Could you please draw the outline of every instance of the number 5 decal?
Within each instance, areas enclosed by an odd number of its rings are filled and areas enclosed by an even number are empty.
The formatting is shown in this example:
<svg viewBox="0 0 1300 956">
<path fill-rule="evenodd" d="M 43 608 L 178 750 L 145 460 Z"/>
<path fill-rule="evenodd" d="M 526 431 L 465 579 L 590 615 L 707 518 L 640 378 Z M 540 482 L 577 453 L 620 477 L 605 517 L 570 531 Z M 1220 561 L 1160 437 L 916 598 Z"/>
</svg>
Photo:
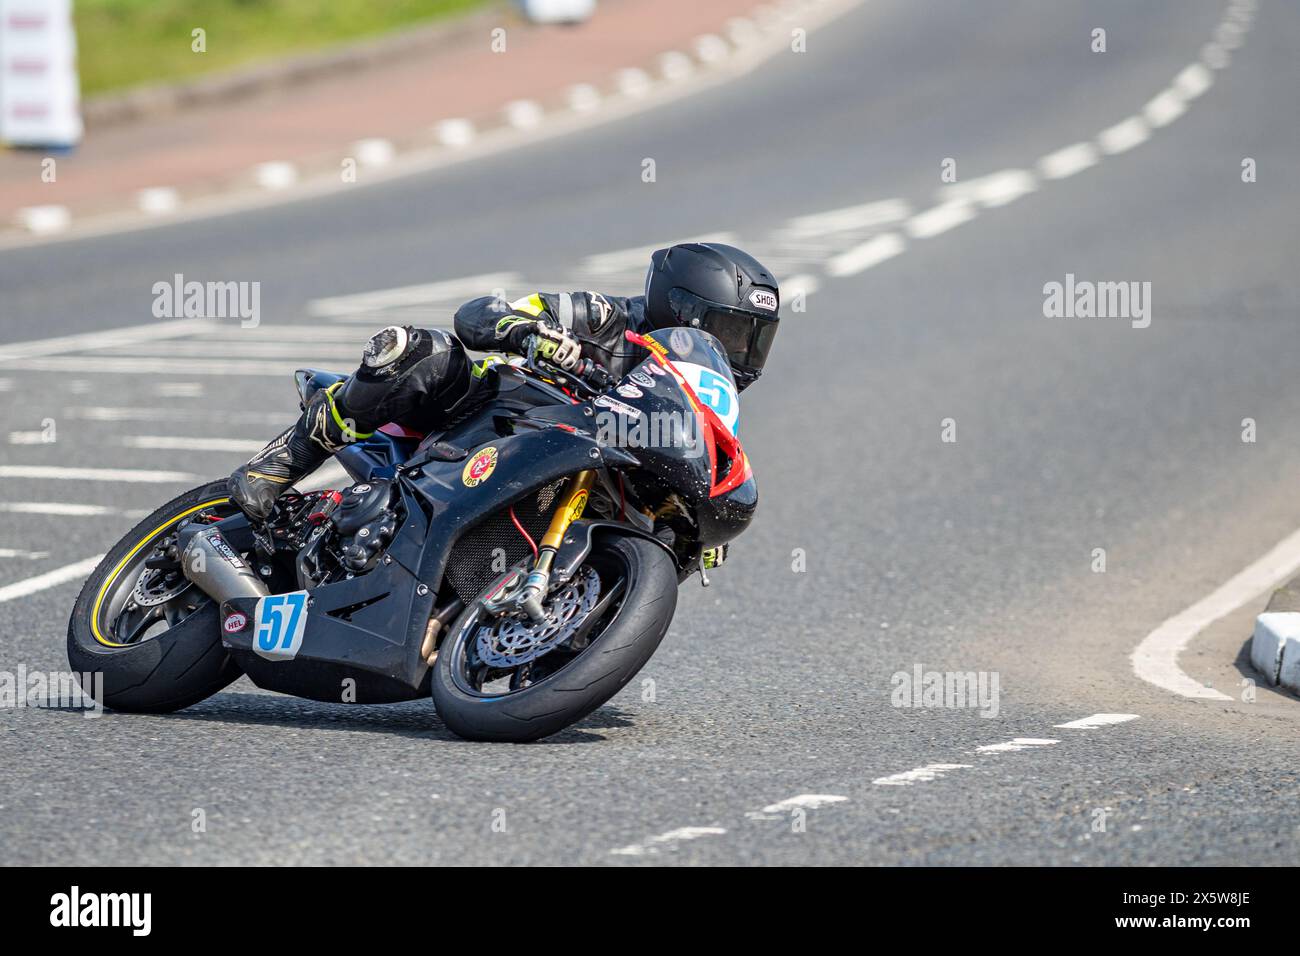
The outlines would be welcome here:
<svg viewBox="0 0 1300 956">
<path fill-rule="evenodd" d="M 307 616 L 306 606 L 308 597 L 306 590 L 284 594 L 267 596 L 259 599 L 255 612 L 255 623 L 253 649 L 258 655 L 269 660 L 291 660 L 296 657 L 301 647 Z"/>
</svg>

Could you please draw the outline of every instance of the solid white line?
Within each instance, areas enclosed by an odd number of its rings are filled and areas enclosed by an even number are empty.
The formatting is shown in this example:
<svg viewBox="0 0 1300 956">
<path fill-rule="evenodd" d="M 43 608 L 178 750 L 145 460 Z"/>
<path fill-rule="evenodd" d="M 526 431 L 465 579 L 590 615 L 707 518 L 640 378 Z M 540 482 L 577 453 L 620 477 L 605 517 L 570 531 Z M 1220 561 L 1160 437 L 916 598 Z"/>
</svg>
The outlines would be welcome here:
<svg viewBox="0 0 1300 956">
<path fill-rule="evenodd" d="M 265 447 L 266 442 L 257 440 L 141 435 L 139 436 L 123 436 L 121 443 L 127 447 L 151 450 L 178 450 L 228 452 L 256 452 Z"/>
<path fill-rule="evenodd" d="M 187 482 L 195 480 L 198 476 L 183 472 L 130 469 L 82 468 L 73 467 L 0 465 L 0 478 L 23 478 L 61 480 L 149 483 Z"/>
<path fill-rule="evenodd" d="M 1215 700 L 1232 700 L 1232 696 L 1204 686 L 1184 673 L 1177 664 L 1177 656 L 1205 628 L 1243 605 L 1293 573 L 1300 567 L 1300 529 L 1279 543 L 1266 554 L 1234 576 L 1206 597 L 1165 621 L 1145 638 L 1132 653 L 1131 661 L 1135 674 L 1147 682 L 1185 697 Z"/>
<path fill-rule="evenodd" d="M 881 263 L 900 254 L 906 250 L 907 244 L 905 239 L 896 233 L 890 232 L 873 238 L 830 259 L 826 266 L 827 273 L 834 277 L 842 277 L 857 273 Z"/>
<path fill-rule="evenodd" d="M 1037 163 L 1037 168 L 1041 175 L 1049 179 L 1062 179 L 1095 165 L 1100 158 L 1096 147 L 1087 142 L 1079 142 L 1050 153 L 1040 158 Z"/>
<path fill-rule="evenodd" d="M 104 555 L 96 555 L 33 577 L 0 587 L 0 603 L 11 601 L 58 585 L 66 582 L 80 579 L 92 572 L 102 559 Z"/>
<path fill-rule="evenodd" d="M 1098 144 L 1105 153 L 1112 155 L 1126 151 L 1146 141 L 1150 135 L 1150 128 L 1140 116 L 1132 116 L 1102 131 L 1097 138 Z"/>
<path fill-rule="evenodd" d="M 0 512 L 24 514 L 35 514 L 57 516 L 91 516 L 116 514 L 118 510 L 106 506 L 63 502 L 0 502 Z"/>
<path fill-rule="evenodd" d="M 874 779 L 872 784 L 891 786 L 905 786 L 913 783 L 931 781 L 953 770 L 970 768 L 974 765 L 937 763 Z"/>
<path fill-rule="evenodd" d="M 219 323 L 204 319 L 169 320 L 97 332 L 76 334 L 16 343 L 0 346 L 0 362 L 43 356 L 63 354 L 69 352 L 193 335 L 214 330 L 220 327 Z"/>
<path fill-rule="evenodd" d="M 650 838 L 639 844 L 635 844 L 611 850 L 611 854 L 618 855 L 639 856 L 657 853 L 660 849 L 672 846 L 678 843 L 713 835 L 721 835 L 727 832 L 723 827 L 681 827 Z"/>
<path fill-rule="evenodd" d="M 1034 748 L 1053 745 L 1060 742 L 1054 739 L 1032 738 L 1022 738 L 1016 737 L 1012 741 L 995 744 L 979 746 L 975 752 L 979 754 L 1013 752 Z"/>
<path fill-rule="evenodd" d="M 38 560 L 49 556 L 49 552 L 45 551 L 32 551 L 0 547 L 0 558 L 21 558 L 29 560 Z"/>
<path fill-rule="evenodd" d="M 977 212 L 973 204 L 969 200 L 960 199 L 946 202 L 911 217 L 904 225 L 911 238 L 928 238 L 942 233 L 974 218 Z"/>
<path fill-rule="evenodd" d="M 1094 729 L 1139 719 L 1139 715 L 1118 713 L 1102 713 L 1053 726 L 1058 729 Z"/>
</svg>

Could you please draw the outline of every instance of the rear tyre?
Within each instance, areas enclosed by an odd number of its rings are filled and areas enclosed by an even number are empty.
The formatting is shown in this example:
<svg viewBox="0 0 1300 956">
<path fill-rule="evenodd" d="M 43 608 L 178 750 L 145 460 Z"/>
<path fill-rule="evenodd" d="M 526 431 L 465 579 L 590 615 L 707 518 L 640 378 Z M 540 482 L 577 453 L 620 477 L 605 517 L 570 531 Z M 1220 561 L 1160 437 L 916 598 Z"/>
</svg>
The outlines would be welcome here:
<svg viewBox="0 0 1300 956">
<path fill-rule="evenodd" d="M 498 649 L 516 650 L 524 657 L 531 653 L 526 640 L 498 641 L 486 646 L 490 661 L 485 663 L 479 630 L 495 626 L 478 601 L 469 606 L 452 626 L 442 644 L 432 673 L 432 695 L 439 717 L 457 736 L 476 741 L 528 742 L 551 735 L 585 717 L 615 695 L 649 660 L 669 627 L 675 610 L 678 582 L 674 563 L 662 547 L 637 536 L 609 536 L 599 539 L 588 560 L 574 577 L 575 582 L 599 579 L 599 591 L 592 597 L 579 591 L 567 599 L 571 614 L 576 606 L 588 619 L 571 618 L 576 627 L 567 639 L 517 667 L 503 666 Z M 553 600 L 566 600 L 558 591 Z"/>
<path fill-rule="evenodd" d="M 168 579 L 143 567 L 154 546 L 187 517 L 223 517 L 234 512 L 223 479 L 189 491 L 163 506 L 142 521 L 110 551 L 88 578 L 74 606 L 68 628 L 68 657 L 73 672 L 102 674 L 103 705 L 119 711 L 171 712 L 208 698 L 242 674 L 221 644 L 218 604 L 184 579 Z"/>
</svg>

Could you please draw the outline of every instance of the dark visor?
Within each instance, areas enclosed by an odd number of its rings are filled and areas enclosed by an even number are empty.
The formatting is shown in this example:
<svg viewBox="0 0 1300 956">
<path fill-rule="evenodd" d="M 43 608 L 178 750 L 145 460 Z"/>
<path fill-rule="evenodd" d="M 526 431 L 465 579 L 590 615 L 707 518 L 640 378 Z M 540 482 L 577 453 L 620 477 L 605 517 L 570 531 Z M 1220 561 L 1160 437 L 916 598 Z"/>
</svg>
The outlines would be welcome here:
<svg viewBox="0 0 1300 956">
<path fill-rule="evenodd" d="M 778 327 L 778 317 L 719 305 L 681 289 L 673 289 L 669 295 L 670 305 L 682 324 L 698 328 L 716 337 L 726 353 L 729 362 L 736 368 L 757 372 L 763 368 Z"/>
</svg>

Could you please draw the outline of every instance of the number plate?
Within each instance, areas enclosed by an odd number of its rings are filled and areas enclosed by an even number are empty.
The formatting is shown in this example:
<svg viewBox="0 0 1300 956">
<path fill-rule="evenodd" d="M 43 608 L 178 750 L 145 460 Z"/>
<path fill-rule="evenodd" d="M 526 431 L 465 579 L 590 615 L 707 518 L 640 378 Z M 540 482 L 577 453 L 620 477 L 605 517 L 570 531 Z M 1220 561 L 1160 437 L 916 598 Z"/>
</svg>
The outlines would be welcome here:
<svg viewBox="0 0 1300 956">
<path fill-rule="evenodd" d="M 259 599 L 254 616 L 255 625 L 252 649 L 260 656 L 269 660 L 293 660 L 300 650 L 306 623 L 308 592 L 304 590 L 285 594 L 271 595 Z"/>
</svg>

